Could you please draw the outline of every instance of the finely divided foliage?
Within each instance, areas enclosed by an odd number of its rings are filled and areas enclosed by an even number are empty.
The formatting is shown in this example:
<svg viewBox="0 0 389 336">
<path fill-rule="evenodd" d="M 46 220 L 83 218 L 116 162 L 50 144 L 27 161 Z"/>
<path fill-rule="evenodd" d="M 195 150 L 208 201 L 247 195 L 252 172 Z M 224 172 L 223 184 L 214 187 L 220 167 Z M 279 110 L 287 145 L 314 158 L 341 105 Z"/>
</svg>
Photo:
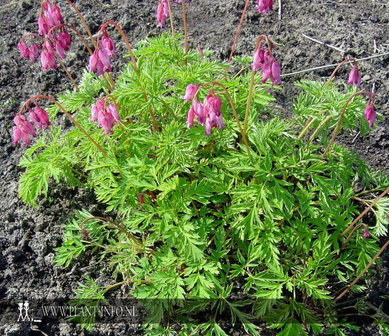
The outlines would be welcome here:
<svg viewBox="0 0 389 336">
<path fill-rule="evenodd" d="M 77 291 L 78 300 L 94 299 L 96 304 L 103 301 L 107 291 L 117 285 L 128 286 L 132 296 L 140 300 L 149 314 L 145 326 L 146 334 L 185 334 L 226 335 L 225 322 L 242 327 L 250 334 L 258 334 L 259 326 L 277 329 L 279 335 L 341 334 L 345 327 L 354 328 L 355 321 L 346 318 L 338 296 L 360 272 L 365 272 L 369 263 L 379 250 L 379 239 L 387 233 L 389 200 L 385 197 L 369 199 L 375 192 L 388 188 L 388 178 L 371 171 L 367 164 L 328 138 L 345 127 L 360 130 L 362 135 L 372 126 L 372 95 L 369 101 L 369 118 L 363 116 L 365 103 L 355 88 L 332 83 L 305 81 L 295 84 L 302 89 L 293 106 L 296 116 L 289 120 L 274 116 L 260 122 L 262 114 L 273 114 L 271 88 L 265 79 L 270 78 L 273 86 L 280 83 L 280 66 L 271 53 L 272 42 L 263 34 L 258 41 L 253 60 L 235 58 L 243 69 L 234 75 L 228 63 L 212 60 L 210 50 L 188 52 L 180 47 L 181 35 L 165 33 L 138 43 L 135 49 L 129 49 L 131 60 L 113 79 L 105 74 L 113 70 L 109 59 L 117 52 L 103 25 L 88 69 L 97 73 L 84 72 L 77 89 L 59 96 L 55 104 L 42 111 L 35 99 L 31 100 L 37 108 L 35 124 L 49 129 L 27 149 L 19 165 L 26 169 L 20 180 L 20 196 L 28 204 L 37 206 L 37 200 L 46 195 L 50 184 L 61 182 L 90 189 L 109 214 L 110 219 L 82 211 L 65 225 L 63 245 L 57 249 L 55 263 L 68 268 L 75 258 L 87 253 L 96 253 L 110 268 L 115 284 L 104 287 L 87 278 Z M 35 132 L 23 114 L 23 108 L 31 109 L 27 102 L 16 116 L 19 138 L 28 143 Z M 58 113 L 66 111 L 77 127 L 64 129 L 50 124 Z M 351 290 L 352 305 L 364 299 L 362 294 L 368 287 L 367 278 L 362 278 Z M 374 216 L 367 224 L 354 221 L 365 205 L 372 207 Z M 168 1 L 159 1 L 157 18 L 161 27 L 168 16 Z M 258 10 L 265 13 L 272 9 L 272 1 L 258 1 Z M 389 327 L 378 313 L 371 319 L 384 331 Z M 358 69 L 354 67 L 348 84 L 360 85 Z M 28 52 L 23 40 L 19 47 L 25 58 Z M 83 320 L 85 326 L 93 328 L 93 320 Z M 262 50 L 262 39 L 267 39 L 268 49 Z"/>
</svg>

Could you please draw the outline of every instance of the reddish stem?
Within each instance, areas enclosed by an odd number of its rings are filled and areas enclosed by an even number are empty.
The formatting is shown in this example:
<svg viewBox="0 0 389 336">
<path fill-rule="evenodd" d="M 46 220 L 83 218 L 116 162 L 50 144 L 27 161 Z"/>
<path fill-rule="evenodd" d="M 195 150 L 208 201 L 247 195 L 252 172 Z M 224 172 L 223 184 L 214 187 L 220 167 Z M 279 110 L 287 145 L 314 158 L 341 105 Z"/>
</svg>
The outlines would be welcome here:
<svg viewBox="0 0 389 336">
<path fill-rule="evenodd" d="M 188 31 L 186 17 L 186 8 L 185 1 L 183 1 L 182 4 L 183 22 L 184 27 L 185 43 L 185 51 L 186 57 L 188 54 Z M 187 60 L 186 58 L 186 62 L 187 64 Z"/>
<path fill-rule="evenodd" d="M 97 45 L 87 24 L 83 16 L 76 6 L 69 0 L 65 0 L 76 12 L 78 15 L 81 21 L 89 36 L 95 48 L 97 48 Z"/>
<path fill-rule="evenodd" d="M 368 264 L 360 273 L 356 278 L 340 295 L 335 298 L 335 302 L 341 299 L 351 288 L 351 287 L 355 285 L 359 280 L 366 272 L 372 265 L 378 257 L 379 257 L 389 244 L 389 240 L 388 240 L 377 253 Z"/>
<path fill-rule="evenodd" d="M 352 229 L 355 224 L 375 205 L 378 201 L 388 193 L 389 193 L 389 186 L 385 191 L 380 194 L 367 208 L 355 219 L 354 220 L 341 234 L 340 237 L 343 237 L 348 231 Z"/>
<path fill-rule="evenodd" d="M 237 29 L 233 43 L 230 55 L 228 61 L 228 63 L 232 63 L 231 62 L 234 52 L 238 37 L 240 30 L 242 26 L 243 22 L 248 6 L 250 2 L 250 0 L 247 0 L 245 4 L 245 6 L 243 10 L 241 18 Z"/>
<path fill-rule="evenodd" d="M 348 63 L 352 61 L 357 68 L 357 62 L 355 58 L 348 58 L 340 63 L 334 70 L 330 76 L 326 84 L 326 87 L 328 87 L 332 81 L 335 75 L 340 68 L 343 64 Z"/>
<path fill-rule="evenodd" d="M 33 33 L 28 33 L 24 34 L 21 38 L 20 41 L 24 42 L 25 37 L 30 36 L 30 37 L 32 36 L 40 38 L 43 42 L 44 41 L 44 37 L 40 36 L 39 34 Z"/>
</svg>

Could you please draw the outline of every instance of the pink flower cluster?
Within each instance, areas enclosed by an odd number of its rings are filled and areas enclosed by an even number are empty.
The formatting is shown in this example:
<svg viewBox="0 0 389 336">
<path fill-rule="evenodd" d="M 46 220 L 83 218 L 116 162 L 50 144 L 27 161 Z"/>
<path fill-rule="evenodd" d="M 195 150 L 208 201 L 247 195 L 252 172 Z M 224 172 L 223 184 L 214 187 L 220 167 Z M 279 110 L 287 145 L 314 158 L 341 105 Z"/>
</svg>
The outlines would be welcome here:
<svg viewBox="0 0 389 336">
<path fill-rule="evenodd" d="M 187 102 L 192 101 L 192 104 L 188 112 L 187 123 L 187 127 L 190 128 L 194 125 L 194 118 L 196 118 L 198 123 L 203 126 L 205 125 L 205 135 L 211 135 L 212 128 L 216 127 L 219 129 L 226 127 L 223 123 L 221 109 L 221 102 L 220 98 L 216 96 L 211 92 L 204 100 L 203 104 L 200 103 L 197 98 L 197 94 L 199 87 L 193 84 L 189 84 L 186 89 L 185 96 L 180 97 Z"/>
<path fill-rule="evenodd" d="M 63 23 L 63 18 L 61 14 L 60 9 L 56 4 L 54 0 L 54 2 L 52 6 L 48 0 L 43 0 L 42 3 L 43 10 L 40 15 L 38 19 L 38 22 L 39 34 L 43 36 L 47 35 L 50 29 L 55 26 L 60 24 Z"/>
<path fill-rule="evenodd" d="M 97 124 L 105 130 L 102 134 L 108 134 L 113 132 L 112 129 L 115 123 L 119 123 L 121 120 L 115 105 L 111 103 L 107 104 L 106 100 L 104 98 L 100 98 L 92 107 L 91 112 L 91 117 L 89 120 L 99 123 Z"/>
<path fill-rule="evenodd" d="M 114 45 L 113 40 L 109 37 L 108 33 L 104 30 L 102 34 L 101 41 L 98 42 L 98 45 L 94 52 L 91 56 L 89 60 L 89 64 L 88 68 L 90 72 L 96 72 L 98 76 L 103 76 L 107 72 L 112 72 L 112 64 L 110 58 L 113 58 L 116 53 L 116 49 Z"/>
<path fill-rule="evenodd" d="M 252 65 L 252 69 L 255 71 L 259 70 L 262 75 L 261 83 L 265 83 L 269 77 L 270 78 L 273 86 L 278 84 L 281 82 L 280 73 L 280 64 L 272 55 L 269 47 L 265 50 L 262 49 L 262 43 L 260 43 L 257 50 L 254 54 L 254 57 Z"/>
<path fill-rule="evenodd" d="M 28 48 L 27 46 L 24 40 L 25 39 L 21 39 L 18 44 L 17 46 L 18 46 L 21 56 L 21 58 L 27 58 L 31 60 L 33 63 L 39 56 L 39 52 L 40 46 L 36 43 L 32 43 Z"/>
<path fill-rule="evenodd" d="M 56 35 L 51 33 L 49 34 L 50 29 L 63 23 L 63 18 L 61 14 L 60 9 L 56 4 L 55 1 L 51 4 L 48 0 L 42 0 L 42 9 L 41 14 L 38 19 L 38 29 L 39 35 L 45 36 L 40 57 L 43 71 L 57 68 L 54 49 L 55 49 L 60 59 L 65 59 L 66 57 L 65 51 L 68 51 L 71 44 L 71 41 L 69 33 L 62 26 Z M 39 50 L 42 48 L 36 43 L 32 43 L 28 48 L 23 37 L 18 44 L 18 46 L 22 58 L 28 58 L 32 61 L 35 61 L 39 56 Z"/>
<path fill-rule="evenodd" d="M 257 0 L 257 8 L 259 13 L 261 13 L 268 14 L 269 10 L 272 10 L 273 8 L 273 1 L 271 0 Z"/>
<path fill-rule="evenodd" d="M 25 116 L 21 114 L 17 114 L 13 120 L 15 125 L 13 128 L 13 144 L 16 145 L 21 138 L 25 146 L 30 144 L 31 138 L 37 136 L 33 126 L 30 121 L 26 120 Z M 49 120 L 48 113 L 37 105 L 36 106 L 33 111 L 29 106 L 28 108 L 30 112 L 29 116 L 31 121 L 36 125 L 36 127 L 41 129 L 49 127 L 51 124 Z"/>
</svg>

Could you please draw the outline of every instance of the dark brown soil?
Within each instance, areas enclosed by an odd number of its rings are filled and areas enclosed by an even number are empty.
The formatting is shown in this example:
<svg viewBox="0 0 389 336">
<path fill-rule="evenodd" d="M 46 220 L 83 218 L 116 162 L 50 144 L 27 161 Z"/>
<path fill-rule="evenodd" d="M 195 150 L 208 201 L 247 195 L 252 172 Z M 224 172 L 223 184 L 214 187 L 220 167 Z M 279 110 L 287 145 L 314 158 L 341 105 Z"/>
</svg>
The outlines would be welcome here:
<svg viewBox="0 0 389 336">
<path fill-rule="evenodd" d="M 111 277 L 93 260 L 81 261 L 70 270 L 57 268 L 53 264 L 54 248 L 61 244 L 63 223 L 78 209 L 86 208 L 93 212 L 99 211 L 91 193 L 87 191 L 74 191 L 62 185 L 52 185 L 49 197 L 42 199 L 38 211 L 26 206 L 18 199 L 18 179 L 23 171 L 17 165 L 25 148 L 12 146 L 12 119 L 24 100 L 36 94 L 56 95 L 72 87 L 62 70 L 42 73 L 39 64 L 20 59 L 16 45 L 24 32 L 36 32 L 40 0 L 27 0 L 13 1 L 3 0 L 0 5 L 1 48 L 0 59 L 0 152 L 2 167 L 1 180 L 0 221 L 2 225 L 0 233 L 0 269 L 1 277 L 0 297 L 3 303 L 12 299 L 26 299 L 68 296 L 86 273 L 99 280 Z M 373 169 L 389 172 L 389 122 L 388 100 L 389 84 L 389 4 L 384 0 L 370 1 L 362 0 L 282 0 L 282 20 L 278 16 L 278 5 L 275 0 L 275 10 L 266 16 L 258 14 L 253 0 L 250 4 L 237 45 L 235 55 L 251 55 L 258 35 L 267 33 L 278 45 L 274 55 L 280 62 L 284 76 L 280 91 L 275 92 L 278 108 L 286 115 L 291 115 L 292 102 L 299 90 L 292 84 L 299 79 L 326 80 L 333 68 L 288 75 L 293 72 L 328 64 L 338 63 L 348 56 L 359 58 L 379 56 L 359 63 L 362 76 L 362 87 L 369 91 L 374 87 L 377 96 L 376 109 L 383 117 L 372 132 L 363 138 L 354 139 L 356 134 L 345 133 L 337 140 L 356 152 L 369 163 Z M 227 59 L 245 0 L 193 0 L 187 7 L 190 48 L 199 46 L 215 50 L 214 58 Z M 156 35 L 162 30 L 156 26 L 155 12 L 157 0 L 149 1 L 123 0 L 79 0 L 74 2 L 84 15 L 94 35 L 102 23 L 108 20 L 114 20 L 121 25 L 133 44 L 146 37 Z M 77 335 L 90 334 L 70 325 L 9 324 L 0 314 L 0 333 L 6 335 L 42 335 L 39 329 L 50 335 Z M 79 43 L 74 43 L 66 61 L 71 73 L 77 78 L 89 62 L 86 52 Z M 101 326 L 93 335 L 135 335 L 134 329 L 127 326 Z M 373 295 L 380 295 L 388 291 L 385 284 L 388 280 L 387 270 L 388 253 L 383 256 L 383 272 L 377 272 L 377 292 Z M 58 0 L 66 22 L 84 31 L 75 14 L 64 0 Z M 183 31 L 179 5 L 173 4 L 176 30 Z M 344 68 L 337 76 L 338 81 L 347 81 L 348 69 Z M 367 329 L 359 334 L 376 335 L 375 329 Z M 311 41 L 307 36 L 323 41 L 326 45 Z M 240 331 L 230 331 L 235 335 L 242 335 Z"/>
</svg>

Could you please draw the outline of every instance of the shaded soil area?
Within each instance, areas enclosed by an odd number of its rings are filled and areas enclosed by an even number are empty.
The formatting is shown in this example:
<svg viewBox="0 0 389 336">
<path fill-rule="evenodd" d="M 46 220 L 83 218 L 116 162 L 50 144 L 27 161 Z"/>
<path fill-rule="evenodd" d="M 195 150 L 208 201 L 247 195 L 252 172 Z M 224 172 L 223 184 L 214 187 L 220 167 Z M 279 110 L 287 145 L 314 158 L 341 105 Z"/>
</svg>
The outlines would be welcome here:
<svg viewBox="0 0 389 336">
<path fill-rule="evenodd" d="M 20 59 L 16 45 L 25 32 L 37 32 L 37 18 L 39 14 L 39 1 L 26 0 L 16 1 L 3 0 L 0 5 L 0 153 L 1 160 L 0 239 L 0 297 L 4 300 L 70 296 L 84 274 L 103 282 L 110 281 L 111 275 L 94 260 L 81 260 L 69 269 L 56 268 L 53 263 L 54 249 L 62 243 L 62 224 L 78 210 L 84 208 L 95 214 L 101 210 L 88 190 L 72 190 L 62 185 L 51 185 L 49 197 L 40 200 L 38 209 L 34 209 L 23 204 L 18 197 L 18 180 L 23 171 L 17 165 L 24 152 L 24 147 L 12 145 L 12 119 L 24 100 L 34 95 L 41 94 L 56 95 L 72 87 L 62 70 L 42 72 L 39 64 Z M 362 88 L 376 91 L 376 109 L 383 117 L 372 132 L 362 138 L 353 133 L 343 133 L 338 140 L 367 161 L 373 169 L 389 172 L 389 106 L 388 102 L 389 82 L 389 4 L 385 1 L 347 0 L 343 1 L 319 0 L 283 0 L 280 20 L 276 0 L 274 10 L 268 15 L 262 15 L 257 12 L 254 1 L 250 4 L 237 45 L 235 55 L 252 55 L 257 35 L 266 33 L 278 44 L 274 55 L 280 61 L 283 75 L 281 90 L 274 92 L 277 99 L 275 110 L 287 116 L 292 115 L 292 101 L 300 91 L 292 84 L 299 79 L 326 80 L 334 68 L 328 68 L 296 74 L 291 73 L 324 65 L 338 63 L 348 56 L 359 58 L 378 56 L 361 62 L 359 66 L 362 74 Z M 214 58 L 228 59 L 233 39 L 244 6 L 245 0 L 193 0 L 187 7 L 190 48 L 208 48 L 215 51 Z M 169 28 L 157 28 L 155 14 L 157 1 L 113 0 L 80 0 L 74 2 L 84 15 L 94 35 L 104 21 L 113 20 L 122 26 L 132 44 Z M 41 330 L 50 335 L 81 335 L 89 333 L 71 325 L 10 324 L 4 318 L 0 322 L 0 333 L 6 335 L 41 335 Z M 73 76 L 78 78 L 88 63 L 88 54 L 80 43 L 75 41 L 65 62 Z M 388 252 L 383 257 L 382 269 L 376 272 L 376 291 L 373 296 L 381 295 L 388 292 Z M 135 335 L 137 327 L 101 325 L 93 335 Z M 74 12 L 65 1 L 58 0 L 65 22 L 84 31 Z M 180 8 L 179 4 L 172 4 L 176 30 L 183 32 Z M 345 67 L 337 76 L 337 80 L 347 80 L 349 68 Z M 375 329 L 369 329 L 358 334 L 375 335 Z M 119 56 L 114 68 L 118 70 L 123 59 Z M 65 123 L 64 119 L 58 118 L 55 123 Z M 231 334 L 238 335 L 243 333 L 231 330 Z M 113 33 L 114 38 L 119 41 L 119 34 Z M 124 52 L 123 43 L 119 49 Z"/>
</svg>

